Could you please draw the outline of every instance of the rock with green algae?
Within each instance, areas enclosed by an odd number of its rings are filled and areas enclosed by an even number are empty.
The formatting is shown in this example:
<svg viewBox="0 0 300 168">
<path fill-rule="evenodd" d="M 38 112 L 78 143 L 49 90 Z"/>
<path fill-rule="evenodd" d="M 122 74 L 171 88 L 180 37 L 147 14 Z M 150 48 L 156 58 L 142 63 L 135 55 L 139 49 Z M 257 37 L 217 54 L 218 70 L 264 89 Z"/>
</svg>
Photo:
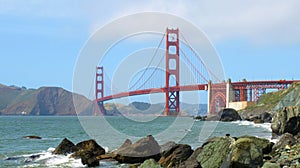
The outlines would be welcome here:
<svg viewBox="0 0 300 168">
<path fill-rule="evenodd" d="M 213 138 L 209 140 L 206 144 L 203 145 L 203 148 L 200 154 L 196 158 L 203 168 L 214 168 L 225 167 L 229 167 L 230 163 L 229 157 L 230 155 L 231 147 L 234 143 L 234 139 L 230 137 L 216 137 L 218 138 Z"/>
<path fill-rule="evenodd" d="M 145 161 L 139 166 L 137 167 L 139 168 L 163 168 L 159 165 L 158 161 L 157 163 L 154 159 L 150 159 Z"/>
<path fill-rule="evenodd" d="M 280 168 L 280 167 L 277 163 L 265 162 L 262 168 Z"/>
<path fill-rule="evenodd" d="M 242 168 L 256 168 L 262 166 L 263 162 L 263 150 L 261 147 L 260 142 L 255 142 L 255 140 L 251 138 L 249 138 L 245 137 L 247 138 L 239 138 L 235 143 L 232 150 L 231 157 L 231 167 Z"/>
<path fill-rule="evenodd" d="M 269 141 L 269 140 L 263 138 L 259 138 L 254 136 L 250 136 L 246 135 L 247 136 L 242 136 L 237 139 L 240 140 L 240 141 L 244 139 L 247 139 L 255 144 L 257 147 L 262 149 L 263 154 L 269 154 L 271 152 L 274 145 L 274 143 Z"/>
<path fill-rule="evenodd" d="M 267 154 L 271 152 L 273 144 L 267 140 L 251 136 L 244 136 L 240 137 L 236 140 L 228 136 L 229 137 L 221 137 L 213 138 L 203 145 L 200 154 L 198 154 L 197 159 L 201 166 L 205 168 L 217 168 L 221 167 L 242 168 L 255 168 L 263 166 L 263 158 L 264 154 Z"/>
</svg>

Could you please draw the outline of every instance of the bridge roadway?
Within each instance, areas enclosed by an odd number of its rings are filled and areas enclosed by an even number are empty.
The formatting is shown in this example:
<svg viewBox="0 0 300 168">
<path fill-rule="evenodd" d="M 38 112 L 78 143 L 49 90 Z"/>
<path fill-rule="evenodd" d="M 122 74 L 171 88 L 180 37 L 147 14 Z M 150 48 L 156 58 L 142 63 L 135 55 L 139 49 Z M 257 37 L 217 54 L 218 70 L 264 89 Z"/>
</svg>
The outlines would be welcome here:
<svg viewBox="0 0 300 168">
<path fill-rule="evenodd" d="M 188 91 L 203 90 L 207 90 L 207 84 L 201 84 L 197 85 L 193 85 L 177 86 L 173 86 L 168 88 L 164 87 L 162 88 L 153 88 L 140 90 L 125 92 L 118 93 L 113 95 L 103 97 L 98 99 L 97 102 L 102 102 L 114 99 L 131 96 L 147 94 L 154 93 L 163 93 L 169 91 Z"/>
<path fill-rule="evenodd" d="M 287 85 L 291 84 L 295 82 L 300 82 L 300 80 L 271 80 L 269 81 L 265 80 L 263 81 L 246 81 L 238 82 L 234 82 L 231 84 L 235 87 L 242 86 L 251 86 L 249 85 L 256 86 L 262 86 L 266 88 L 269 88 L 270 89 L 274 87 L 275 88 L 279 88 L 275 86 L 286 84 Z"/>
<path fill-rule="evenodd" d="M 174 86 L 167 88 L 168 87 L 158 88 L 154 88 L 139 90 L 131 91 L 127 92 L 123 92 L 107 96 L 97 99 L 97 102 L 102 102 L 114 99 L 131 96 L 148 94 L 153 93 L 164 93 L 168 91 L 187 91 L 204 90 L 208 90 L 208 84 L 200 84 L 196 85 L 192 85 L 178 86 Z M 281 88 L 277 85 L 281 85 L 280 86 L 284 84 L 288 85 L 293 83 L 294 82 L 300 82 L 300 80 L 280 80 L 274 81 L 276 80 L 272 80 L 270 81 L 253 81 L 233 82 L 231 84 L 234 90 L 235 89 L 243 89 L 257 87 L 261 87 L 266 89 L 279 88 Z"/>
</svg>

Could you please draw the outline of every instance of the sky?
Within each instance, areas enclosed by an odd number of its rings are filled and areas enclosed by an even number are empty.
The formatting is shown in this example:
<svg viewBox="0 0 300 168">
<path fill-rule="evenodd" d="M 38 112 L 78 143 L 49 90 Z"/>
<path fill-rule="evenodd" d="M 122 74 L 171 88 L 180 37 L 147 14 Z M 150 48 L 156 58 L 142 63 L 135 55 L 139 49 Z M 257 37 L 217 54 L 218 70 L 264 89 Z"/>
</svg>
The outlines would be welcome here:
<svg viewBox="0 0 300 168">
<path fill-rule="evenodd" d="M 240 81 L 245 78 L 249 80 L 268 80 L 291 79 L 300 79 L 299 63 L 300 43 L 300 0 L 288 0 L 284 1 L 276 0 L 247 0 L 243 1 L 237 0 L 220 1 L 210 0 L 150 0 L 146 1 L 122 0 L 99 1 L 67 0 L 58 1 L 46 0 L 28 0 L 24 1 L 18 0 L 0 0 L 0 83 L 8 85 L 24 86 L 28 88 L 38 88 L 44 86 L 59 86 L 71 91 L 74 69 L 80 52 L 84 45 L 96 30 L 116 19 L 124 16 L 141 12 L 161 12 L 175 15 L 189 21 L 204 32 L 215 48 L 223 65 L 226 78 L 230 78 L 234 81 Z"/>
</svg>

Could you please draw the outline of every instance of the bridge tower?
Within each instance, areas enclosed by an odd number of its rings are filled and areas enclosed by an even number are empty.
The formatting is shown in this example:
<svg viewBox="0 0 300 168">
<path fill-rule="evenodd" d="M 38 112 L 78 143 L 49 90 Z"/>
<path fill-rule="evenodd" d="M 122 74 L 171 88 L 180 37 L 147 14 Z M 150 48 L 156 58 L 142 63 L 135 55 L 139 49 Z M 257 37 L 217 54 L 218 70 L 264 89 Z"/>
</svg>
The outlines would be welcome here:
<svg viewBox="0 0 300 168">
<path fill-rule="evenodd" d="M 94 113 L 95 116 L 98 115 L 98 111 L 100 110 L 101 114 L 104 115 L 105 115 L 105 110 L 104 105 L 102 101 L 98 101 L 100 97 L 101 98 L 104 97 L 104 71 L 103 66 L 101 67 L 96 67 L 96 72 L 95 89 L 95 96 L 96 94 Z"/>
<path fill-rule="evenodd" d="M 170 86 L 175 86 L 179 87 L 180 84 L 179 81 L 179 32 L 178 28 L 176 29 L 171 29 L 167 28 L 166 31 L 166 86 L 165 84 L 166 90 L 165 94 L 166 100 L 164 115 L 166 116 L 171 115 L 176 115 L 178 114 L 180 110 L 179 93 L 179 89 L 174 90 L 170 90 Z"/>
</svg>

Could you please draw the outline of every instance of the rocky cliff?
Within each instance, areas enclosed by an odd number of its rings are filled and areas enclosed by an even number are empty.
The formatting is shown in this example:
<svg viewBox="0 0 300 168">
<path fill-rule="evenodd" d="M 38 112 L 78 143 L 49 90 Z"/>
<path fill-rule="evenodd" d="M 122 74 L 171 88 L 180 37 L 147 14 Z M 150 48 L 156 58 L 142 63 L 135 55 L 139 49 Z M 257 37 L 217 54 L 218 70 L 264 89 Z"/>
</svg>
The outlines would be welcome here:
<svg viewBox="0 0 300 168">
<path fill-rule="evenodd" d="M 78 114 L 92 114 L 92 102 L 85 97 L 68 91 L 58 87 L 42 87 L 38 89 L 27 89 L 24 87 L 8 86 L 0 85 L 0 111 L 2 115 L 76 115 L 76 111 L 77 109 Z M 73 102 L 73 95 L 82 103 L 75 111 L 75 109 Z"/>
<path fill-rule="evenodd" d="M 270 118 L 265 116 L 272 116 L 285 107 L 292 106 L 300 106 L 300 83 L 293 83 L 289 88 L 285 90 L 281 90 L 277 92 L 274 92 L 268 93 L 260 97 L 256 104 L 249 106 L 244 110 L 239 111 L 239 113 L 243 119 L 251 120 L 256 119 L 266 120 L 264 119 L 266 118 Z M 270 123 L 270 119 L 266 119 L 269 120 Z"/>
<path fill-rule="evenodd" d="M 274 115 L 273 118 L 271 126 L 273 134 L 280 135 L 284 134 L 285 133 L 289 133 L 293 135 L 297 135 L 300 131 L 300 106 L 289 106 L 283 108 Z"/>
</svg>

